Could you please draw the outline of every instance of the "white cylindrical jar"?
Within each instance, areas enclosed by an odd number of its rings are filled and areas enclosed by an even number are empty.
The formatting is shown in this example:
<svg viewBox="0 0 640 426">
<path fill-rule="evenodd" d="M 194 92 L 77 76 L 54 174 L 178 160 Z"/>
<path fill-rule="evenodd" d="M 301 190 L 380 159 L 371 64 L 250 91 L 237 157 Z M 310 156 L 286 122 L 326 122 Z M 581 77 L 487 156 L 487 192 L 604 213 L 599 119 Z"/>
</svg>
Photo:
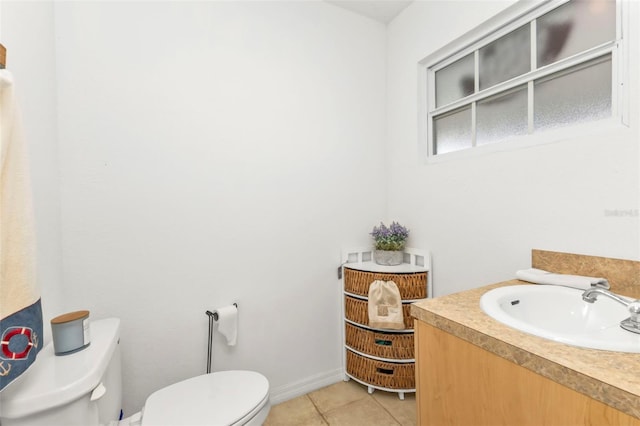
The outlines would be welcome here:
<svg viewBox="0 0 640 426">
<path fill-rule="evenodd" d="M 90 335 L 89 314 L 89 310 L 84 310 L 67 313 L 51 319 L 51 323 L 54 349 L 55 355 L 67 355 L 76 352 L 85 348 L 90 345 Z"/>
</svg>

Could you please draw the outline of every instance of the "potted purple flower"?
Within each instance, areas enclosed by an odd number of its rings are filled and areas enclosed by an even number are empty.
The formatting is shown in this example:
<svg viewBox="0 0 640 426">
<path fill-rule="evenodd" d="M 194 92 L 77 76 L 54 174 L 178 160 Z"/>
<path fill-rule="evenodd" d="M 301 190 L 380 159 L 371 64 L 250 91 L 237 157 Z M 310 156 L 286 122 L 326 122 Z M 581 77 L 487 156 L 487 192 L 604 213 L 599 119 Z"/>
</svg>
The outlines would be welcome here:
<svg viewBox="0 0 640 426">
<path fill-rule="evenodd" d="M 396 222 L 392 222 L 389 227 L 385 226 L 381 221 L 380 226 L 375 226 L 370 234 L 374 240 L 374 261 L 381 265 L 399 265 L 403 263 L 405 245 L 409 234 L 409 230 L 403 226 Z"/>
</svg>

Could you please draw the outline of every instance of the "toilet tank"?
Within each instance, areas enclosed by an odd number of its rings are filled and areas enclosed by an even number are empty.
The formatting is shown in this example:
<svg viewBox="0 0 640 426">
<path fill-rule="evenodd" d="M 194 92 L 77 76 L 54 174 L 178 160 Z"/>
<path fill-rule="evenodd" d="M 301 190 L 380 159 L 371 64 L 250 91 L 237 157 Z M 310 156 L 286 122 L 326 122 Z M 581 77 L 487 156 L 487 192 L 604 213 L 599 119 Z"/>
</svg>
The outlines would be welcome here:
<svg viewBox="0 0 640 426">
<path fill-rule="evenodd" d="M 119 338 L 120 332 L 120 319 L 110 318 L 90 322 L 90 344 L 87 348 L 69 355 L 55 356 L 52 342 L 42 349 L 32 367 L 0 393 L 0 425 L 5 426 L 37 426 L 68 425 L 89 426 L 106 425 L 119 419 L 121 407 L 122 391 Z"/>
</svg>

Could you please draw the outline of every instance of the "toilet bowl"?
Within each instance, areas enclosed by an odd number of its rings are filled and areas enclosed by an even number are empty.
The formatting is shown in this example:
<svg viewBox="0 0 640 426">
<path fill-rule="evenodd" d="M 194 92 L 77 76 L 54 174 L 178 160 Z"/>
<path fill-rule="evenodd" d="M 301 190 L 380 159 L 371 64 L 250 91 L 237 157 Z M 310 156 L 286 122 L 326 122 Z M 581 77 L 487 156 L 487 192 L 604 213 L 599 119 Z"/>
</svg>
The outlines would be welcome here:
<svg viewBox="0 0 640 426">
<path fill-rule="evenodd" d="M 141 426 L 208 425 L 216 424 L 221 425 L 260 425 L 264 422 L 270 408 L 268 391 L 269 386 L 266 378 L 258 373 L 250 371 L 223 371 L 194 377 L 158 390 L 147 398 L 143 412 Z"/>
<path fill-rule="evenodd" d="M 148 397 L 141 412 L 121 420 L 122 387 L 119 338 L 120 320 L 115 318 L 91 322 L 91 344 L 84 350 L 65 356 L 55 356 L 51 343 L 43 348 L 33 366 L 0 394 L 0 425 L 5 426 L 48 426 L 57 425 L 74 426 L 168 426 L 193 425 L 248 426 L 261 425 L 265 420 L 270 409 L 268 380 L 261 374 L 251 371 L 224 371 L 193 377 L 156 391 Z"/>
</svg>

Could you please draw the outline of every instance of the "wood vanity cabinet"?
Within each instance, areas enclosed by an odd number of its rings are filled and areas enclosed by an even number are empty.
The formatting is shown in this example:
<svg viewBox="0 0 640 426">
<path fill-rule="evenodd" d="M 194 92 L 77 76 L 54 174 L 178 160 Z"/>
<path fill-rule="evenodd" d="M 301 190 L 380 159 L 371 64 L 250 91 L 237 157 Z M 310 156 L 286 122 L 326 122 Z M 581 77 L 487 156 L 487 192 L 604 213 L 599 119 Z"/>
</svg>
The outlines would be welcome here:
<svg viewBox="0 0 640 426">
<path fill-rule="evenodd" d="M 486 425 L 497 426 L 585 425 L 640 426 L 640 420 L 544 377 L 420 320 L 415 320 L 417 411 L 418 425 L 423 426 L 447 425 L 476 426 Z M 630 368 L 630 374 L 637 373 Z"/>
</svg>

